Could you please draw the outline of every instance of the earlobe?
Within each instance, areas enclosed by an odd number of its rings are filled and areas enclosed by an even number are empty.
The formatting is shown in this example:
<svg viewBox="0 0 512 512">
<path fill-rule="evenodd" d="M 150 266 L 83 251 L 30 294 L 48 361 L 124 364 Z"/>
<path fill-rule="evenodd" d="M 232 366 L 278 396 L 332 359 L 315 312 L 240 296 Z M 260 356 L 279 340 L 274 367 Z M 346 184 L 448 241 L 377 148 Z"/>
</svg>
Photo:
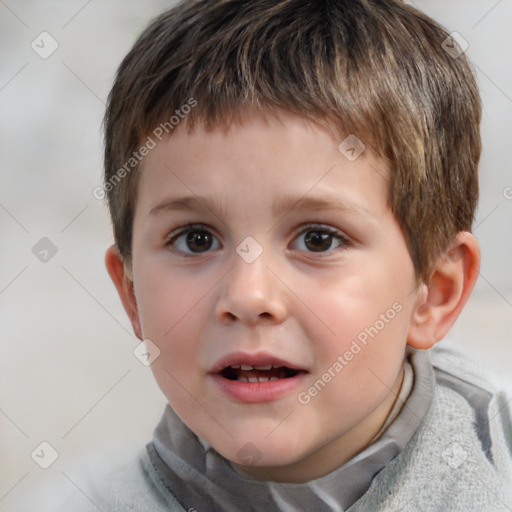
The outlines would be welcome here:
<svg viewBox="0 0 512 512">
<path fill-rule="evenodd" d="M 134 291 L 132 277 L 129 270 L 126 267 L 120 255 L 116 245 L 113 245 L 107 249 L 105 256 L 105 264 L 108 272 L 116 288 L 126 312 L 131 322 L 135 335 L 141 340 L 143 339 L 137 304 Z"/>
<path fill-rule="evenodd" d="M 449 250 L 439 258 L 432 273 L 428 283 L 422 283 L 418 292 L 418 299 L 412 317 L 407 341 L 410 346 L 420 349 L 427 349 L 432 347 L 446 335 L 456 320 L 469 297 L 477 279 L 480 263 L 480 250 L 476 239 L 470 232 L 460 232 Z"/>
</svg>

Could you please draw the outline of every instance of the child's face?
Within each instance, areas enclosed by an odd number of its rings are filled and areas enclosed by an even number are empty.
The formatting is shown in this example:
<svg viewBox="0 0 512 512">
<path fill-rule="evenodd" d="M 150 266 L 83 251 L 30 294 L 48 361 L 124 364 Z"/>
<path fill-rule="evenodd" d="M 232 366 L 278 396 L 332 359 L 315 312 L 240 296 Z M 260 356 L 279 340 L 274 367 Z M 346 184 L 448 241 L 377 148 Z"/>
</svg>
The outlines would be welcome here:
<svg viewBox="0 0 512 512">
<path fill-rule="evenodd" d="M 308 480 L 330 472 L 368 444 L 386 419 L 401 383 L 404 354 L 413 311 L 419 299 L 413 265 L 402 233 L 387 204 L 387 169 L 367 150 L 353 162 L 338 150 L 340 141 L 299 117 L 288 114 L 266 119 L 248 112 L 241 125 L 206 132 L 200 126 L 191 134 L 180 128 L 148 154 L 140 178 L 133 234 L 133 280 L 143 337 L 157 345 L 162 353 L 151 366 L 157 381 L 175 411 L 191 429 L 244 472 L 260 478 L 293 481 Z M 229 365 L 269 366 L 288 366 L 300 372 L 230 370 L 220 371 Z M 193 223 L 188 235 L 178 232 Z M 264 382 L 246 382 L 259 375 Z"/>
</svg>

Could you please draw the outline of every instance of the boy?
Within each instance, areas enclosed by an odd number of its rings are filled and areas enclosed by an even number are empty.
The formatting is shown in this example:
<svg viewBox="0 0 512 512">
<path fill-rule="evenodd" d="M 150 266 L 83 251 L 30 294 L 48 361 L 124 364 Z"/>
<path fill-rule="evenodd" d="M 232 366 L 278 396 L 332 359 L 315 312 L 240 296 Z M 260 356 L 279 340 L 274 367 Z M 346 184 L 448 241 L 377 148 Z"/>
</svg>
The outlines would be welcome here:
<svg viewBox="0 0 512 512">
<path fill-rule="evenodd" d="M 510 510 L 511 454 L 512 443 L 508 401 L 453 353 L 429 350 L 445 336 L 465 304 L 477 279 L 480 259 L 478 243 L 470 231 L 478 194 L 480 98 L 468 62 L 444 29 L 412 7 L 394 0 L 252 0 L 195 0 L 182 3 L 159 17 L 145 30 L 119 68 L 106 111 L 105 185 L 117 242 L 106 253 L 107 268 L 169 405 L 141 459 L 69 509 L 115 511 L 398 511 Z"/>
</svg>

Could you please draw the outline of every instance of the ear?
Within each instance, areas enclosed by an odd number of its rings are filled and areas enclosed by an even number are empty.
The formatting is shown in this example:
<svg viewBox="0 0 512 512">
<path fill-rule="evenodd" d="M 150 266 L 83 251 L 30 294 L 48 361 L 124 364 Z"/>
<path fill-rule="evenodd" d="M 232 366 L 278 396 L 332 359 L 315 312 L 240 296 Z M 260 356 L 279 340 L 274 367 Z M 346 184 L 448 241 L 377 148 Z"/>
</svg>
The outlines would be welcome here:
<svg viewBox="0 0 512 512">
<path fill-rule="evenodd" d="M 445 336 L 459 315 L 469 297 L 477 279 L 480 265 L 480 249 L 476 239 L 470 232 L 460 232 L 449 250 L 440 257 L 437 261 L 428 283 L 421 283 L 418 295 L 418 299 L 413 315 L 407 341 L 410 346 L 420 349 L 429 349 Z"/>
<path fill-rule="evenodd" d="M 116 288 L 126 312 L 131 322 L 135 335 L 141 340 L 143 340 L 142 332 L 136 300 L 134 291 L 133 282 L 130 269 L 127 268 L 120 255 L 116 245 L 113 245 L 107 249 L 105 256 L 105 264 L 108 272 Z"/>
</svg>

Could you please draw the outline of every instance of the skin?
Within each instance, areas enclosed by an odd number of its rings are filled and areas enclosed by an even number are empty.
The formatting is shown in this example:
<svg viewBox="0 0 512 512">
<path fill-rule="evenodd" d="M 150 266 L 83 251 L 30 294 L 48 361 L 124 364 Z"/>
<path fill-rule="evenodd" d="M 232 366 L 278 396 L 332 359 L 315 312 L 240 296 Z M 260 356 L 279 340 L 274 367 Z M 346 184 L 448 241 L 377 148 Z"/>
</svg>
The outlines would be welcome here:
<svg viewBox="0 0 512 512">
<path fill-rule="evenodd" d="M 447 254 L 440 257 L 428 283 L 417 283 L 414 267 L 402 232 L 387 203 L 386 167 L 368 149 L 352 163 L 337 149 L 343 138 L 284 111 L 269 117 L 247 110 L 240 124 L 206 131 L 199 125 L 189 134 L 181 125 L 146 157 L 140 178 L 133 229 L 132 262 L 125 266 L 114 245 L 107 251 L 106 264 L 139 339 L 149 339 L 162 351 L 151 367 L 156 380 L 172 407 L 187 426 L 233 463 L 233 468 L 247 477 L 284 482 L 304 482 L 324 476 L 346 462 L 370 443 L 387 418 L 401 386 L 406 345 L 427 350 L 447 333 L 466 301 L 476 280 L 479 264 L 478 243 L 470 233 L 460 232 Z M 279 399 L 262 403 L 241 403 L 223 394 L 208 373 L 220 357 L 239 350 L 251 353 L 266 351 L 291 362 L 308 372 L 300 386 Z M 356 336 L 373 324 L 395 304 L 401 309 L 305 406 L 298 401 L 298 393 L 305 392 L 348 350 Z M 212 244 L 205 252 L 193 252 L 184 235 L 176 239 L 178 230 L 191 223 L 205 225 L 195 230 L 210 232 Z M 235 250 L 250 235 L 264 251 L 253 263 L 247 263 Z M 201 199 L 196 207 L 154 209 L 160 204 L 186 195 Z M 316 252 L 305 234 L 322 231 L 327 244 Z M 345 204 L 342 209 L 305 205 L 305 198 Z M 248 451 L 247 442 L 258 460 L 251 465 L 243 464 L 238 450 Z M 283 193 L 293 198 L 291 204 L 278 203 Z M 337 232 L 331 237 L 324 232 L 326 227 Z M 282 211 L 272 212 L 276 201 Z"/>
</svg>

